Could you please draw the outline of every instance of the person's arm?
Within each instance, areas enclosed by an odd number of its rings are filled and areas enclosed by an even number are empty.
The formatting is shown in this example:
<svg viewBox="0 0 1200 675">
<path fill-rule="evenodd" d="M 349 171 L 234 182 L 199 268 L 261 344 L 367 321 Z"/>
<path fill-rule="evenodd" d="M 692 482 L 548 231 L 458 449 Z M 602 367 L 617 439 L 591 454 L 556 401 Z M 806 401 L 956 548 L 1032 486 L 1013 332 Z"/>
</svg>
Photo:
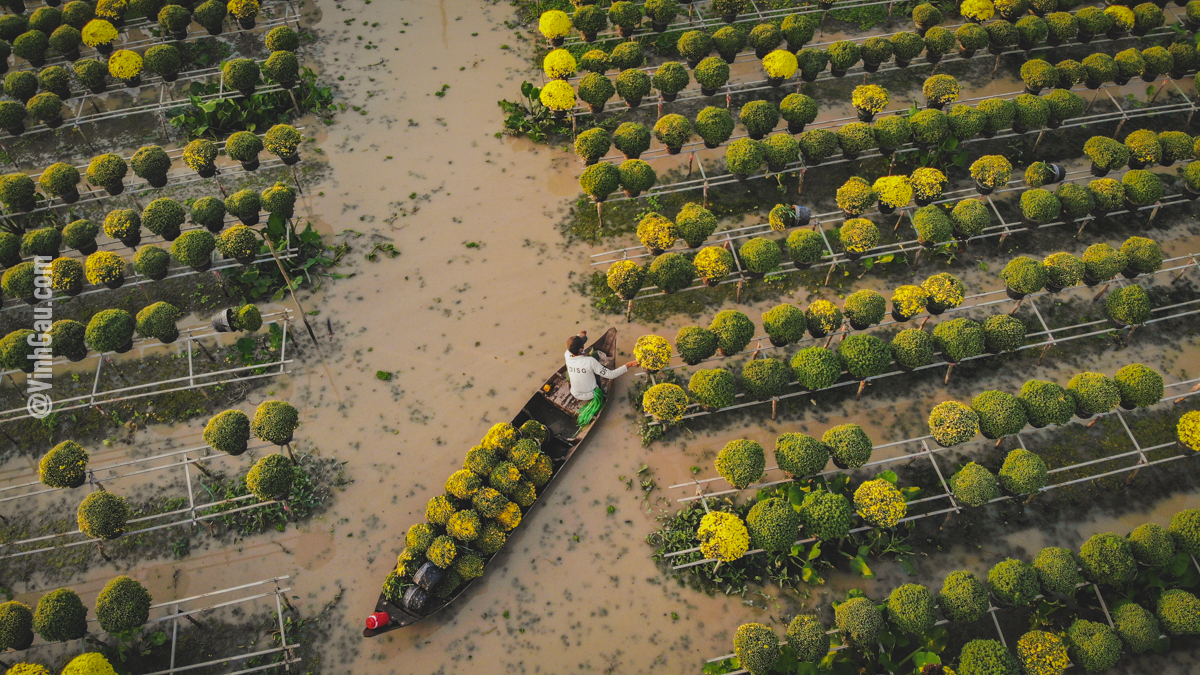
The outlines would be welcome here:
<svg viewBox="0 0 1200 675">
<path fill-rule="evenodd" d="M 626 373 L 631 366 L 636 366 L 637 362 L 633 361 L 611 370 L 607 368 L 593 357 L 591 360 L 593 372 L 597 375 L 606 379 L 615 379 Z"/>
</svg>

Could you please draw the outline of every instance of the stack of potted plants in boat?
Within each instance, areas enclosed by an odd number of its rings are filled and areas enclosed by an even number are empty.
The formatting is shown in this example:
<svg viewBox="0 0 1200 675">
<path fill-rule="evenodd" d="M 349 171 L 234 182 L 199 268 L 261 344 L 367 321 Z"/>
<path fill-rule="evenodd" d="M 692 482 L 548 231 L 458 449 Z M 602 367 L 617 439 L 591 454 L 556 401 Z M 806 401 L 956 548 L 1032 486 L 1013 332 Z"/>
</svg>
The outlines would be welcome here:
<svg viewBox="0 0 1200 675">
<path fill-rule="evenodd" d="M 462 469 L 451 475 L 445 484 L 446 492 L 429 500 L 425 511 L 426 522 L 410 526 L 405 538 L 405 547 L 383 585 L 383 594 L 389 602 L 419 616 L 427 613 L 434 603 L 448 598 L 465 584 L 483 575 L 485 563 L 504 546 L 508 535 L 521 521 L 524 511 L 536 501 L 539 491 L 549 483 L 554 471 L 551 459 L 540 449 L 548 434 L 546 427 L 531 419 L 518 429 L 507 423 L 495 424 L 477 446 L 468 451 Z"/>
</svg>

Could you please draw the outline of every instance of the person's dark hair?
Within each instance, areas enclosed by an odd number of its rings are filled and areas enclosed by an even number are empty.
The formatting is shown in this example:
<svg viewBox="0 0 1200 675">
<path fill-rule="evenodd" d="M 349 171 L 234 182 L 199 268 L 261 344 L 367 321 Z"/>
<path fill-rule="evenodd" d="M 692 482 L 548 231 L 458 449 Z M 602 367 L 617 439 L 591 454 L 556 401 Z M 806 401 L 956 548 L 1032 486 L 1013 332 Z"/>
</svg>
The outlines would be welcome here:
<svg viewBox="0 0 1200 675">
<path fill-rule="evenodd" d="M 574 355 L 579 355 L 583 350 L 586 341 L 584 337 L 577 335 L 570 338 L 567 343 L 567 347 L 569 352 Z"/>
</svg>

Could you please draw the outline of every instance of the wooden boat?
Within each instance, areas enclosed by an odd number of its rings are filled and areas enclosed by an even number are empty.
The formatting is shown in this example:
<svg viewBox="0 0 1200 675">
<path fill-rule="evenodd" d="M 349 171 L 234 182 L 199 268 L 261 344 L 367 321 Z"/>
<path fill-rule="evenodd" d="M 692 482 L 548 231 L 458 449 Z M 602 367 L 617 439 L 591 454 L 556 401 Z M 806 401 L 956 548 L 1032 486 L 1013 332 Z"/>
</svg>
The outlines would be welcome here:
<svg viewBox="0 0 1200 675">
<path fill-rule="evenodd" d="M 535 420 L 548 428 L 549 434 L 541 449 L 552 459 L 554 470 L 549 483 L 538 493 L 538 502 L 544 496 L 579 448 L 596 422 L 583 429 L 577 427 L 575 418 L 583 403 L 570 396 L 570 384 L 564 364 L 542 385 L 511 422 L 517 429 L 528 420 Z M 376 628 L 363 629 L 363 637 L 370 637 L 415 624 L 434 615 L 452 603 L 472 585 L 473 580 L 462 585 L 448 598 L 432 606 L 421 616 L 391 602 L 381 593 L 376 604 L 373 617 L 385 612 L 389 619 L 386 624 Z M 593 349 L 604 354 L 597 358 L 608 368 L 616 368 L 616 328 L 610 328 L 606 333 L 587 347 L 588 354 Z M 614 380 L 598 378 L 600 386 L 609 399 Z M 510 539 L 525 524 L 525 519 L 509 534 Z M 493 555 L 485 565 L 485 576 L 489 565 L 497 557 Z M 523 514 L 529 513 L 537 505 L 536 500 Z"/>
</svg>

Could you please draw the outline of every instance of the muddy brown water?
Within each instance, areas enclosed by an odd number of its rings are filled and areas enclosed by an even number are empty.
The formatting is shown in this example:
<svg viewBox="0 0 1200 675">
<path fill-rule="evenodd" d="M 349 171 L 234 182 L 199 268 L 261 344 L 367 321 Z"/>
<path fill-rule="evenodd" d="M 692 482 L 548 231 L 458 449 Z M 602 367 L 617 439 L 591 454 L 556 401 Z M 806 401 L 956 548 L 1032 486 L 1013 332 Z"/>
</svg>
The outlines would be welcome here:
<svg viewBox="0 0 1200 675">
<path fill-rule="evenodd" d="M 499 98 L 514 98 L 521 80 L 537 78 L 518 53 L 508 6 L 461 1 L 320 0 L 306 8 L 322 41 L 313 56 L 348 108 L 333 127 L 307 126 L 330 169 L 320 184 L 305 186 L 304 217 L 351 243 L 345 278 L 302 298 L 321 343 L 289 377 L 265 385 L 242 408 L 249 410 L 264 398 L 287 398 L 302 410 L 297 447 L 345 460 L 352 483 L 337 494 L 325 514 L 301 526 L 220 545 L 202 543 L 184 560 L 157 559 L 123 571 L 145 582 L 159 601 L 287 574 L 302 612 L 317 611 L 344 589 L 317 647 L 327 672 L 454 673 L 503 672 L 697 673 L 704 659 L 728 652 L 735 627 L 750 620 L 785 622 L 800 604 L 776 599 L 778 588 L 741 597 L 705 596 L 665 578 L 651 560 L 645 538 L 681 493 L 661 489 L 693 475 L 711 476 L 714 453 L 728 440 L 747 436 L 768 445 L 783 431 L 817 432 L 846 421 L 860 422 L 878 442 L 900 439 L 894 420 L 904 411 L 989 388 L 1015 388 L 1026 376 L 996 375 L 987 383 L 916 387 L 909 398 L 853 401 L 793 423 L 743 419 L 721 431 L 679 435 L 647 449 L 626 417 L 628 379 L 619 383 L 606 417 L 482 578 L 452 607 L 417 626 L 365 641 L 359 634 L 410 525 L 423 519 L 424 505 L 492 423 L 510 419 L 537 385 L 560 364 L 565 338 L 583 327 L 596 337 L 616 321 L 626 359 L 638 334 L 670 335 L 691 320 L 679 316 L 655 327 L 596 317 L 570 283 L 589 270 L 586 247 L 563 248 L 557 226 L 577 192 L 578 163 L 569 151 L 494 135 L 500 125 Z M 1032 552 L 1047 544 L 1076 545 L 1091 534 L 1150 521 L 1165 524 L 1176 510 L 1200 506 L 1195 492 L 1166 499 L 1147 512 L 1035 530 L 1009 531 L 986 548 L 959 547 L 922 566 L 922 582 L 934 585 L 946 570 L 966 566 L 980 573 L 1017 548 Z M 1195 333 L 1176 348 L 1136 347 L 1094 367 L 1107 373 L 1141 358 L 1182 378 L 1197 375 Z M 853 587 L 880 595 L 904 578 L 896 565 L 883 563 L 872 582 L 833 572 L 806 604 L 819 607 Z M 197 444 L 202 421 L 168 430 L 154 428 L 138 434 L 138 453 Z M 88 605 L 113 570 L 95 567 L 73 583 Z M 391 242 L 401 255 L 371 263 L 362 258 L 376 242 Z M 1078 368 L 1066 358 L 1035 371 L 1062 381 Z M 625 484 L 643 466 L 659 487 L 648 494 Z M 32 604 L 47 588 L 33 578 L 16 596 Z M 28 459 L 5 465 L 2 481 L 29 470 Z M 120 460 L 123 446 L 96 455 L 96 463 Z M 988 85 L 998 92 L 1020 88 L 1011 81 Z M 755 319 L 769 304 L 745 310 Z M 882 287 L 868 278 L 861 287 Z"/>
</svg>

